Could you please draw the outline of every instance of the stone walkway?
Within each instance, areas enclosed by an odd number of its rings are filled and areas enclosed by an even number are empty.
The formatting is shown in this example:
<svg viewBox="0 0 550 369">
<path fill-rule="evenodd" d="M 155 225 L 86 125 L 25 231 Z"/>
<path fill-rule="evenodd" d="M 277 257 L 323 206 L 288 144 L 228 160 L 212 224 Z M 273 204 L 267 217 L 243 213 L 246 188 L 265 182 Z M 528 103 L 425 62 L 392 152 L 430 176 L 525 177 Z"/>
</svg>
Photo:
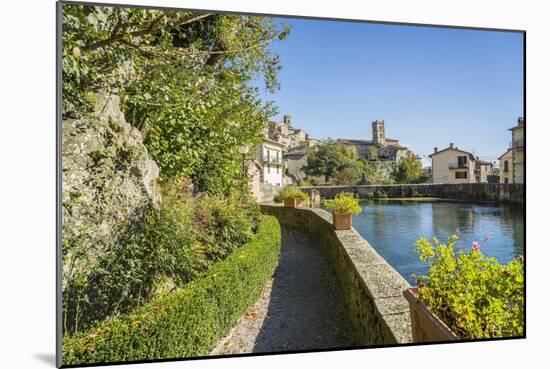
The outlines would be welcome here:
<svg viewBox="0 0 550 369">
<path fill-rule="evenodd" d="M 322 349 L 353 346 L 352 332 L 347 310 L 342 293 L 331 266 L 320 248 L 310 243 L 308 239 L 300 233 L 283 228 L 282 233 L 281 259 L 273 278 L 267 283 L 261 296 L 240 320 L 227 336 L 220 340 L 211 355 L 226 355 L 244 353 L 258 353 L 299 350 Z"/>
</svg>

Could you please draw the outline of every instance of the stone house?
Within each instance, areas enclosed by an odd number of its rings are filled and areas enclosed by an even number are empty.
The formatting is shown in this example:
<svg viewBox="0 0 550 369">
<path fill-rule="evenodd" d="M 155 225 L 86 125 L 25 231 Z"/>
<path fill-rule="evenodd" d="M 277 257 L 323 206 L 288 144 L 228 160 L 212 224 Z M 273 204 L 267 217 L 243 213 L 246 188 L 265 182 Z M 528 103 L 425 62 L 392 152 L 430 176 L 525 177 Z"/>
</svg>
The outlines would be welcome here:
<svg viewBox="0 0 550 369">
<path fill-rule="evenodd" d="M 513 183 L 524 183 L 524 171 L 525 143 L 524 131 L 525 123 L 524 118 L 520 117 L 517 122 L 516 126 L 509 129 L 512 133 L 512 173 Z"/>
<path fill-rule="evenodd" d="M 513 163 L 513 150 L 514 149 L 510 148 L 498 158 L 499 162 L 500 172 L 500 183 L 513 183 L 512 169 Z"/>
<path fill-rule="evenodd" d="M 262 167 L 256 159 L 246 160 L 246 173 L 248 177 L 250 191 L 251 191 L 252 195 L 257 201 L 261 202 L 262 198 Z"/>
<path fill-rule="evenodd" d="M 307 164 L 307 148 L 303 146 L 298 146 L 288 150 L 283 155 L 286 166 L 286 170 L 287 174 L 291 179 L 293 184 L 299 183 L 299 181 L 304 179 L 306 175 L 303 169 Z"/>
<path fill-rule="evenodd" d="M 337 141 L 342 143 L 351 148 L 355 149 L 359 156 L 369 161 L 391 161 L 396 162 L 413 153 L 408 148 L 399 144 L 399 140 L 385 137 L 385 124 L 383 120 L 376 120 L 372 122 L 372 140 L 354 139 L 338 139 Z"/>
<path fill-rule="evenodd" d="M 284 145 L 285 150 L 300 146 L 304 146 L 308 147 L 316 145 L 320 142 L 319 141 L 310 137 L 303 129 L 292 127 L 291 115 L 284 115 L 282 122 L 270 122 L 267 133 L 267 137 L 272 140 L 280 143 Z"/>
<path fill-rule="evenodd" d="M 490 162 L 481 160 L 480 161 L 478 157 L 476 157 L 475 166 L 475 182 L 478 183 L 488 183 L 489 181 L 487 177 L 493 173 L 493 164 Z"/>
<path fill-rule="evenodd" d="M 434 148 L 434 153 L 428 156 L 432 159 L 432 183 L 476 183 L 476 158 L 472 153 L 459 149 L 451 142 L 448 148 L 441 150 Z"/>
</svg>

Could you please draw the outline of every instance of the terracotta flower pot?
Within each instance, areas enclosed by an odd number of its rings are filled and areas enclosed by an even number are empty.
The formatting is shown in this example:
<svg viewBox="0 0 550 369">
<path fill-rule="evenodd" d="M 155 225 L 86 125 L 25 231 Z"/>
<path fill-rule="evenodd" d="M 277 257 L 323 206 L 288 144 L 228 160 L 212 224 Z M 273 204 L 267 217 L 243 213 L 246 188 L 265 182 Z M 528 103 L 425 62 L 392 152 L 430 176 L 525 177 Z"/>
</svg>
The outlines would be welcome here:
<svg viewBox="0 0 550 369">
<path fill-rule="evenodd" d="M 285 208 L 286 207 L 290 207 L 294 208 L 302 206 L 303 202 L 303 200 L 298 198 L 291 198 L 289 199 L 285 199 L 283 200 Z"/>
<path fill-rule="evenodd" d="M 453 333 L 447 325 L 427 308 L 423 303 L 418 300 L 417 295 L 418 287 L 412 287 L 403 292 L 404 297 L 408 300 L 410 309 L 411 326 L 413 339 L 413 342 L 427 342 L 450 341 L 455 341 L 461 339 L 454 333 Z"/>
<path fill-rule="evenodd" d="M 337 213 L 336 214 L 333 210 L 332 214 L 333 220 L 333 224 L 336 230 L 347 230 L 351 229 L 352 225 L 352 214 L 350 213 L 345 214 Z"/>
</svg>

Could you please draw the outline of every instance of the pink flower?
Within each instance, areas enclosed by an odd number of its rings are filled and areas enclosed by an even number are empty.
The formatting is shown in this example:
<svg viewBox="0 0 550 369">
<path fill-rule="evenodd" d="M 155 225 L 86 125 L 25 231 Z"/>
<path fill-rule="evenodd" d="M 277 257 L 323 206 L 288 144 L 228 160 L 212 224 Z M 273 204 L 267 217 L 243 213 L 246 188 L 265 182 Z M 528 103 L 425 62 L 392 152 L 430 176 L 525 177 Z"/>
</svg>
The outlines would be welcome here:
<svg viewBox="0 0 550 369">
<path fill-rule="evenodd" d="M 460 229 L 457 227 L 454 232 L 454 234 L 458 236 L 459 234 L 460 236 Z"/>
<path fill-rule="evenodd" d="M 472 241 L 472 247 L 471 245 L 472 252 L 475 252 L 480 251 L 480 246 L 478 242 L 474 241 L 473 243 Z"/>
</svg>

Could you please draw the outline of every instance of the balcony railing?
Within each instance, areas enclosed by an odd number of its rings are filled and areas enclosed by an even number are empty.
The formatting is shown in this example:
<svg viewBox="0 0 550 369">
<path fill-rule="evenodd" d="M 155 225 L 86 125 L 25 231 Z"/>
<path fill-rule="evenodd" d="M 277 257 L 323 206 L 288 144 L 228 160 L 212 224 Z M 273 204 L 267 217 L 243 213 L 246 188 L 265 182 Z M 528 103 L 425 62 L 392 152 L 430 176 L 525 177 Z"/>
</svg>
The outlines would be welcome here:
<svg viewBox="0 0 550 369">
<path fill-rule="evenodd" d="M 468 167 L 467 163 L 449 163 L 449 169 L 464 169 L 468 168 Z"/>
<path fill-rule="evenodd" d="M 283 165 L 283 162 L 281 158 L 274 157 L 276 158 L 268 157 L 264 157 L 263 159 L 263 163 L 266 164 Z"/>
</svg>

